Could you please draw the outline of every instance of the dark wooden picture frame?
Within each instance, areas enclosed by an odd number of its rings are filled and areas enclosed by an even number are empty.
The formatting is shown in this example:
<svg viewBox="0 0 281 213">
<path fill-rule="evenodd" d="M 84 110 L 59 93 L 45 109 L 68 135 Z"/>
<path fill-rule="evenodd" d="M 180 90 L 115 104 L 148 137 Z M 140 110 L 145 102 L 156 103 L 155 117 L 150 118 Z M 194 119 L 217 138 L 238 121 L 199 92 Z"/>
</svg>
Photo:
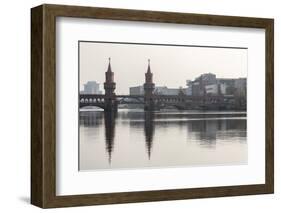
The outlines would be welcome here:
<svg viewBox="0 0 281 213">
<path fill-rule="evenodd" d="M 31 204 L 44 208 L 76 206 L 154 201 L 229 196 L 260 194 L 274 193 L 274 19 L 208 15 L 133 10 L 101 8 L 55 5 L 42 5 L 31 9 Z M 102 19 L 167 23 L 188 24 L 218 26 L 257 28 L 265 29 L 266 39 L 266 59 L 266 112 L 265 163 L 265 184 L 215 187 L 184 189 L 112 193 L 79 195 L 59 196 L 56 195 L 56 66 L 56 17 L 66 17 L 85 18 Z"/>
</svg>

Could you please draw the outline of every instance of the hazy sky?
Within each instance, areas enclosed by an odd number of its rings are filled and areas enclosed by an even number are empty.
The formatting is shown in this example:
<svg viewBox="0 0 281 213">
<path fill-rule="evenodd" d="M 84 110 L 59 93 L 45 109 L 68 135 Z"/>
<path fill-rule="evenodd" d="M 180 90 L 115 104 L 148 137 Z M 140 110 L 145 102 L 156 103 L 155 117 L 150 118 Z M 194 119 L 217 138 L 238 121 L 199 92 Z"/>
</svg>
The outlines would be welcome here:
<svg viewBox="0 0 281 213">
<path fill-rule="evenodd" d="M 106 43 L 80 42 L 80 89 L 83 89 L 83 84 L 89 81 L 96 81 L 100 84 L 100 88 L 104 93 L 103 84 L 105 80 L 105 75 L 108 65 L 108 58 L 111 57 L 111 67 L 115 77 L 116 87 L 116 94 L 129 94 L 129 87 L 143 85 L 145 78 L 145 72 L 147 71 L 148 59 L 150 59 L 151 69 L 153 76 L 153 80 L 156 86 L 165 86 L 173 88 L 186 87 L 186 80 L 193 80 L 201 74 L 206 73 L 213 73 L 219 78 L 235 78 L 247 76 L 247 49 L 220 48 L 202 47 L 173 46 L 153 45 L 120 44 L 114 43 Z"/>
</svg>

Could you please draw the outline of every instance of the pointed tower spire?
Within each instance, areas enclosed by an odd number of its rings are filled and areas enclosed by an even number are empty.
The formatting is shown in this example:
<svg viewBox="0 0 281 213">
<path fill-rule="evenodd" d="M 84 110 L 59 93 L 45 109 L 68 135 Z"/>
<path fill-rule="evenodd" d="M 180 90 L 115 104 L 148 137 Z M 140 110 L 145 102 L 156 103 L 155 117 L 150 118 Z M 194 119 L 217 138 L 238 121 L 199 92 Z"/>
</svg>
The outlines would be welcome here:
<svg viewBox="0 0 281 213">
<path fill-rule="evenodd" d="M 151 73 L 150 64 L 150 59 L 148 59 L 148 66 L 147 73 Z"/>
<path fill-rule="evenodd" d="M 106 94 L 109 98 L 109 96 L 114 95 L 115 86 L 114 77 L 114 72 L 112 72 L 110 60 L 110 59 L 109 57 L 108 67 L 107 71 L 105 73 L 105 84 L 104 82 L 105 96 Z"/>
<path fill-rule="evenodd" d="M 154 107 L 153 92 L 155 88 L 155 84 L 153 82 L 153 75 L 151 71 L 150 64 L 150 59 L 148 59 L 148 65 L 147 72 L 145 74 L 145 82 L 143 86 L 144 90 L 144 99 L 145 105 L 144 107 L 145 111 L 152 111 Z"/>
<path fill-rule="evenodd" d="M 148 65 L 147 72 L 145 74 L 145 83 L 152 83 L 153 81 L 153 75 L 151 71 L 150 64 L 150 59 L 148 59 Z"/>
<path fill-rule="evenodd" d="M 117 112 L 117 102 L 115 92 L 116 84 L 114 81 L 114 72 L 112 72 L 111 68 L 110 57 L 107 59 L 109 60 L 108 64 L 108 68 L 106 72 L 105 73 L 104 92 L 105 90 L 104 105 L 104 111 L 112 111 Z"/>
<path fill-rule="evenodd" d="M 111 58 L 109 56 L 108 61 L 109 59 L 108 68 L 107 72 L 112 72 L 111 69 L 111 65 L 110 61 L 111 63 Z"/>
</svg>

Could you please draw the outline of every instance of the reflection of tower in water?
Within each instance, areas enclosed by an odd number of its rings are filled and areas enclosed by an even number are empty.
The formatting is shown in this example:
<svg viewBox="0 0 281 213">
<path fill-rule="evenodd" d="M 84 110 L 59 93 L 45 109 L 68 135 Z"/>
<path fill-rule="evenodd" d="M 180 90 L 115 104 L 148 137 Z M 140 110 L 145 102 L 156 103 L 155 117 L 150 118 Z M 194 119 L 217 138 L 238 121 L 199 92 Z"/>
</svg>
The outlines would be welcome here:
<svg viewBox="0 0 281 213">
<path fill-rule="evenodd" d="M 150 159 L 151 155 L 152 147 L 153 143 L 154 129 L 154 112 L 152 111 L 147 111 L 145 112 L 144 113 L 144 131 L 145 135 L 146 147 L 149 159 Z"/>
<path fill-rule="evenodd" d="M 109 163 L 111 163 L 112 153 L 114 148 L 114 144 L 115 128 L 115 120 L 117 116 L 117 113 L 111 112 L 104 112 L 104 120 L 105 130 L 105 134 L 106 150 L 108 154 L 108 159 Z"/>
</svg>

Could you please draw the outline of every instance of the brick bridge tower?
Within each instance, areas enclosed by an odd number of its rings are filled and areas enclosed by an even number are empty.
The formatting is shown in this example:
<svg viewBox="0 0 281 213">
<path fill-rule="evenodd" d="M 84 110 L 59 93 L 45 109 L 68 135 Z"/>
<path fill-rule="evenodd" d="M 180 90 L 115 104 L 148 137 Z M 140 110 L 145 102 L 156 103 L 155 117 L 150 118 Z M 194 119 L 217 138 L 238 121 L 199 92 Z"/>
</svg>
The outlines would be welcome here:
<svg viewBox="0 0 281 213">
<path fill-rule="evenodd" d="M 153 111 L 154 109 L 154 103 L 153 92 L 155 88 L 155 84 L 153 82 L 153 75 L 150 68 L 150 59 L 148 59 L 148 68 L 146 73 L 145 74 L 144 92 L 144 110 L 147 111 Z"/>
<path fill-rule="evenodd" d="M 104 83 L 105 96 L 104 100 L 105 106 L 105 111 L 117 111 L 117 103 L 116 96 L 114 91 L 116 87 L 116 83 L 114 81 L 114 74 L 111 69 L 111 66 L 110 59 L 109 57 L 109 62 L 107 72 L 105 72 L 105 77 L 106 79 Z"/>
</svg>

